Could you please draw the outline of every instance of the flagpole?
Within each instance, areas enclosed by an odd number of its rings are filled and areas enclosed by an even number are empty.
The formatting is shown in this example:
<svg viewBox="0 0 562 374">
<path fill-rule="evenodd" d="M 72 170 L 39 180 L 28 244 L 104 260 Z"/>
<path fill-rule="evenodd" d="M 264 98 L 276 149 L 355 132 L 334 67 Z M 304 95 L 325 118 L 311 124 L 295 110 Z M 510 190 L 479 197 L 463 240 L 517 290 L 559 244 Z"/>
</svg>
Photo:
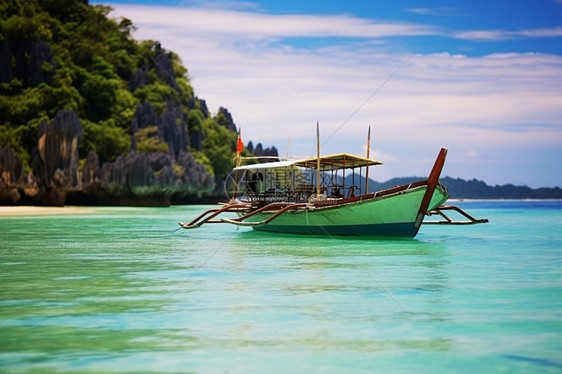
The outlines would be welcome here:
<svg viewBox="0 0 562 374">
<path fill-rule="evenodd" d="M 316 191 L 317 199 L 319 198 L 320 194 L 320 140 L 319 123 L 317 122 L 317 162 L 316 183 Z"/>
<path fill-rule="evenodd" d="M 241 128 L 239 128 L 238 132 L 236 148 L 236 159 L 235 176 L 234 197 L 230 200 L 236 199 L 237 197 L 239 177 L 238 168 L 240 166 L 241 160 L 241 153 L 243 150 L 243 143 L 241 139 Z"/>
<path fill-rule="evenodd" d="M 366 158 L 369 159 L 370 155 L 370 145 L 371 131 L 371 127 L 369 124 L 368 130 L 367 143 L 367 147 Z M 365 189 L 365 194 L 367 194 L 369 193 L 368 189 L 369 175 L 369 165 L 367 164 L 366 174 Z"/>
</svg>

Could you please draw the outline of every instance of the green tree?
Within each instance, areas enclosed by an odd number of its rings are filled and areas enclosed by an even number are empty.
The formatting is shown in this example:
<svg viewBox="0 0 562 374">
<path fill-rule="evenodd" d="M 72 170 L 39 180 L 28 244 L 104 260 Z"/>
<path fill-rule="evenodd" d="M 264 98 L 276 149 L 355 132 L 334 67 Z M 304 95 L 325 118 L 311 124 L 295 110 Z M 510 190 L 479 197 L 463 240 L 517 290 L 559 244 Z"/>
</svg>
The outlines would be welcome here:
<svg viewBox="0 0 562 374">
<path fill-rule="evenodd" d="M 112 8 L 102 5 L 88 5 L 88 0 L 0 0 L 0 50 L 3 54 L 0 63 L 0 146 L 9 145 L 29 171 L 32 160 L 32 149 L 37 146 L 37 129 L 40 123 L 50 121 L 61 108 L 78 113 L 84 132 L 79 144 L 79 154 L 83 158 L 93 149 L 102 163 L 115 160 L 118 156 L 129 153 L 133 137 L 139 152 L 168 152 L 170 146 L 160 138 L 156 127 L 146 127 L 132 135 L 132 120 L 140 103 L 149 102 L 160 116 L 172 107 L 181 111 L 177 118 L 177 126 L 187 126 L 187 133 L 192 134 L 197 147 L 191 150 L 196 161 L 204 165 L 219 178 L 225 175 L 232 166 L 236 134 L 220 124 L 223 120 L 219 115 L 216 119 L 210 118 L 201 101 L 197 100 L 186 69 L 177 54 L 163 49 L 159 42 L 151 41 L 136 41 L 130 36 L 135 27 L 130 19 L 112 20 L 107 17 Z M 24 67 L 19 63 L 30 60 L 31 52 L 39 49 L 45 52 L 43 61 Z"/>
</svg>

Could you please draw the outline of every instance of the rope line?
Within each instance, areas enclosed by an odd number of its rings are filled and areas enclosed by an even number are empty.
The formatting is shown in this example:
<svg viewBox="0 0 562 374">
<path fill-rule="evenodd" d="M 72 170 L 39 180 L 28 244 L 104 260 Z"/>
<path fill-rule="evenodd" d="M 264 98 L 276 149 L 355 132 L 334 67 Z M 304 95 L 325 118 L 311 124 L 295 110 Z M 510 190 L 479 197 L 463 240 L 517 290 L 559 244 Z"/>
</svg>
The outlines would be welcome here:
<svg viewBox="0 0 562 374">
<path fill-rule="evenodd" d="M 413 55 L 408 56 L 397 69 L 395 69 L 393 73 L 387 77 L 385 81 L 362 103 L 335 131 L 322 143 L 322 147 L 323 146 L 344 127 L 347 123 L 349 121 L 384 87 L 406 64 L 410 60 Z"/>
</svg>

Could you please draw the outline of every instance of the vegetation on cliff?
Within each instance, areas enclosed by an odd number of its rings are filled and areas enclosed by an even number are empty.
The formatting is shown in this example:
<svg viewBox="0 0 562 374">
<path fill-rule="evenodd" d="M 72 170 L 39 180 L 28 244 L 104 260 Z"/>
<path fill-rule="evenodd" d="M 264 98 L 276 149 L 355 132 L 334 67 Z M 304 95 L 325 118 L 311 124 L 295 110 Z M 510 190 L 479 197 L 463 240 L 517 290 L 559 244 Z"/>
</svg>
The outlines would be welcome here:
<svg viewBox="0 0 562 374">
<path fill-rule="evenodd" d="M 42 204 L 63 204 L 68 193 L 82 195 L 94 202 L 139 203 L 143 201 L 209 195 L 217 191 L 230 168 L 235 153 L 236 127 L 229 112 L 223 108 L 214 116 L 209 113 L 205 101 L 196 97 L 185 68 L 176 54 L 166 50 L 156 41 L 137 41 L 130 37 L 135 25 L 128 19 L 112 20 L 107 17 L 112 8 L 100 5 L 90 6 L 86 0 L 0 0 L 0 157 L 0 202 L 11 203 L 26 201 Z"/>
</svg>

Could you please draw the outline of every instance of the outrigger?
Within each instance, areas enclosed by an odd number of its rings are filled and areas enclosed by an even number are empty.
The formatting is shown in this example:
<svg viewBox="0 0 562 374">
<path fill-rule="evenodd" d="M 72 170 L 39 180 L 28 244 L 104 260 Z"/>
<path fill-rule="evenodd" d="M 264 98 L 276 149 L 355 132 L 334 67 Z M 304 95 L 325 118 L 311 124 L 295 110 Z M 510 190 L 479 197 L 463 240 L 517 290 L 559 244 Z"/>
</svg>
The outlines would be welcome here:
<svg viewBox="0 0 562 374">
<path fill-rule="evenodd" d="M 285 160 L 240 166 L 240 149 L 238 149 L 237 165 L 234 169 L 236 177 L 233 197 L 221 206 L 206 211 L 188 223 L 179 222 L 182 228 L 193 229 L 209 223 L 225 223 L 241 226 L 248 226 L 257 231 L 302 234 L 378 236 L 389 237 L 416 237 L 425 217 L 431 215 L 439 215 L 445 220 L 425 222 L 444 224 L 472 224 L 488 222 L 488 219 L 475 219 L 458 207 L 442 205 L 449 199 L 448 190 L 438 181 L 448 152 L 445 147 L 440 150 L 428 179 L 375 192 L 368 192 L 368 168 L 383 163 L 369 158 L 369 149 L 366 158 L 346 153 L 319 156 L 319 145 L 317 157 L 294 160 Z M 452 219 L 444 212 L 454 210 L 467 219 L 458 221 Z M 235 213 L 237 217 L 229 218 L 219 217 L 224 213 Z M 240 197 L 237 190 L 243 190 Z"/>
</svg>

